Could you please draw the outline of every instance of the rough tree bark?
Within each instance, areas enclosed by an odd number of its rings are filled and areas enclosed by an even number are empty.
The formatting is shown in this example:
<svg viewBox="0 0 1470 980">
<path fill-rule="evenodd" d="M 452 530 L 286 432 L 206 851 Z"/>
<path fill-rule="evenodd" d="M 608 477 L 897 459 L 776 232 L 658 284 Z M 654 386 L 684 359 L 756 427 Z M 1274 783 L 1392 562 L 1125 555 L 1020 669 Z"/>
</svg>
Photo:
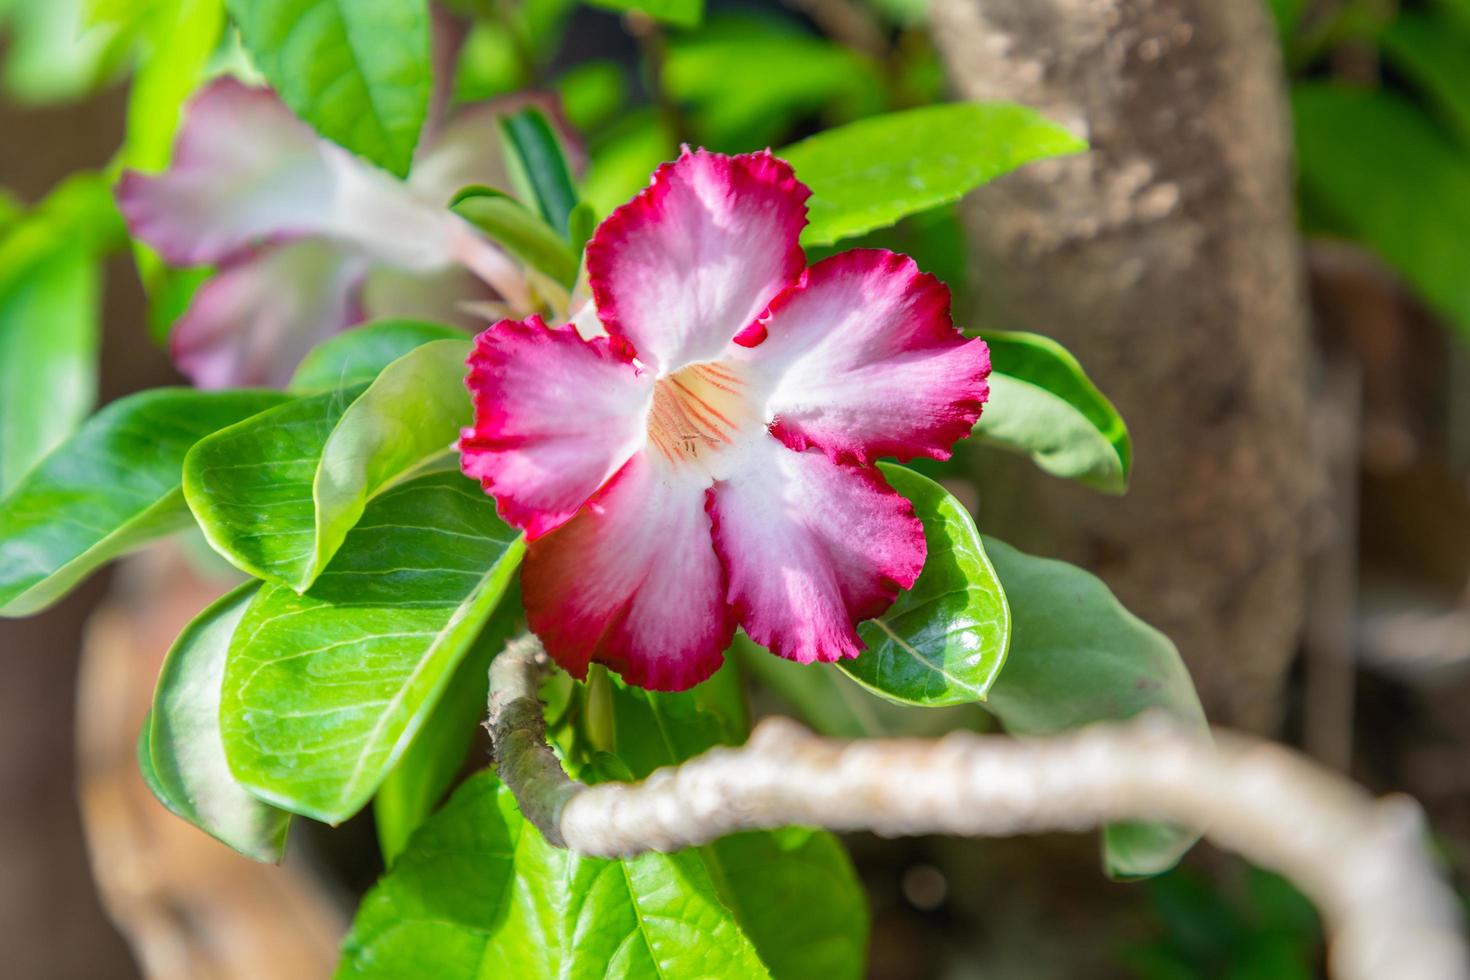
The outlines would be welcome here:
<svg viewBox="0 0 1470 980">
<path fill-rule="evenodd" d="M 1074 350 L 1130 422 L 1137 460 L 1131 493 L 1119 501 L 1032 476 L 985 501 L 991 527 L 1095 568 L 1132 609 L 1171 635 L 1188 661 L 1212 720 L 1261 732 L 1278 724 L 1282 681 L 1297 641 L 1303 605 L 1304 517 L 1318 480 L 1306 428 L 1307 322 L 1299 244 L 1294 225 L 1290 130 L 1280 60 L 1264 4 L 1255 0 L 936 0 L 936 37 L 956 88 L 964 97 L 1025 102 L 1087 137 L 1093 150 L 1084 156 L 1033 166 L 973 196 L 963 208 L 974 257 L 978 323 L 1048 333 Z"/>
</svg>

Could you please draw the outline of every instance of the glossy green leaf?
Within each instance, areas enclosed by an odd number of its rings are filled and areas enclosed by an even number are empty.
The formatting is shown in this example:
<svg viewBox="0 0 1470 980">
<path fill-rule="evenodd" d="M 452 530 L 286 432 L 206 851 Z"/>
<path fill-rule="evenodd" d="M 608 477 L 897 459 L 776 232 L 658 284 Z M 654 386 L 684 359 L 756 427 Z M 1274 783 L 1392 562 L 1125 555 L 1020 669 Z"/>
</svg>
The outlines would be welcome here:
<svg viewBox="0 0 1470 980">
<path fill-rule="evenodd" d="M 790 830 L 734 834 L 683 854 L 700 856 L 725 905 L 732 911 L 773 976 L 795 980 L 837 980 L 864 976 L 868 926 L 866 899 L 842 844 L 824 831 Z M 717 745 L 741 743 L 747 727 L 744 697 L 736 664 L 728 664 L 709 680 L 683 693 L 658 693 L 614 682 L 616 756 L 637 779 L 660 767 L 675 764 Z"/>
<path fill-rule="evenodd" d="M 770 976 L 727 908 L 719 901 L 709 874 L 695 852 L 648 854 L 625 862 L 585 858 L 551 846 L 520 817 L 510 792 L 487 770 L 466 781 L 447 805 L 418 832 L 393 867 L 365 899 L 344 945 L 337 980 L 398 980 L 405 977 L 538 980 L 565 977 L 714 977 L 743 980 Z"/>
<path fill-rule="evenodd" d="M 452 467 L 450 451 L 462 425 L 470 424 L 470 401 L 462 385 L 469 340 L 430 340 L 384 368 L 370 385 L 309 396 L 210 437 L 189 454 L 185 467 L 184 491 L 211 544 L 232 563 L 256 576 L 304 591 L 324 568 L 373 495 L 435 462 Z"/>
<path fill-rule="evenodd" d="M 387 3 L 380 0 L 227 0 L 227 5 L 253 61 L 288 106 L 323 135 L 401 177 L 407 174 L 427 112 L 431 87 L 430 16 L 426 0 Z"/>
<path fill-rule="evenodd" d="M 78 432 L 36 467 L 0 505 L 0 615 L 19 616 L 43 609 L 104 563 L 152 539 L 188 525 L 191 519 L 180 488 L 185 453 L 202 437 L 279 403 L 284 395 L 261 391 L 203 392 L 185 389 L 155 389 L 114 402 L 82 425 Z"/>
<path fill-rule="evenodd" d="M 219 727 L 220 695 L 228 648 L 235 630 L 259 586 L 251 582 L 222 597 L 191 622 L 177 638 L 161 668 L 150 716 L 148 741 L 154 793 L 172 812 L 247 856 L 260 861 L 279 861 L 285 845 L 290 816 L 256 799 L 239 786 L 228 769 Z"/>
<path fill-rule="evenodd" d="M 1081 365 L 1064 347 L 1044 336 L 1024 333 L 988 332 L 983 335 L 991 350 L 990 395 L 974 435 L 989 444 L 1029 455 L 1040 469 L 1063 478 L 1074 479 L 1105 493 L 1125 493 L 1131 468 L 1131 439 L 1121 415 L 1085 374 Z"/>
<path fill-rule="evenodd" d="M 322 452 L 336 425 L 366 387 L 361 385 L 296 399 L 208 436 L 192 448 L 184 462 L 183 487 L 188 504 L 211 546 L 234 565 L 253 576 L 273 582 L 292 584 L 302 581 L 313 568 L 316 554 L 316 510 L 313 487 Z"/>
<path fill-rule="evenodd" d="M 1378 39 L 1391 63 L 1408 76 L 1438 103 L 1444 115 L 1455 128 L 1463 143 L 1470 144 L 1470 22 L 1461 23 L 1457 18 L 1421 14 L 1407 11 L 1398 15 Z"/>
<path fill-rule="evenodd" d="M 487 713 L 488 665 L 517 630 L 524 628 L 518 589 L 514 582 L 451 679 L 442 698 L 374 797 L 374 818 L 384 862 L 391 865 L 406 846 L 413 832 L 423 824 L 441 801 L 465 762 L 466 755 Z"/>
<path fill-rule="evenodd" d="M 1463 230 L 1470 226 L 1470 155 L 1442 135 L 1431 119 L 1410 102 L 1388 92 L 1363 92 L 1325 84 L 1298 85 L 1293 94 L 1299 163 L 1304 196 L 1341 230 L 1363 239 L 1469 338 L 1470 328 L 1470 239 Z"/>
<path fill-rule="evenodd" d="M 578 200 L 569 165 L 555 132 L 546 117 L 539 109 L 530 108 L 508 115 L 499 120 L 507 164 L 514 182 L 523 189 L 523 199 L 534 202 L 545 221 L 563 239 L 568 233 L 568 218 Z"/>
<path fill-rule="evenodd" d="M 867 649 L 855 659 L 838 662 L 840 669 L 879 695 L 903 703 L 928 706 L 952 705 L 984 700 L 1005 661 L 1011 624 L 1006 599 L 970 514 L 948 492 L 928 478 L 900 466 L 881 464 L 884 475 L 896 491 L 910 500 L 924 526 L 928 555 L 919 579 L 882 615 L 859 625 L 859 634 Z"/>
<path fill-rule="evenodd" d="M 493 501 L 458 473 L 432 473 L 394 487 L 372 500 L 332 561 L 307 592 L 299 595 L 286 586 L 265 585 L 244 616 L 231 647 L 223 687 L 220 725 L 233 775 L 255 795 L 294 812 L 335 824 L 357 812 L 377 790 L 441 698 L 457 667 L 506 591 L 523 551 L 523 540 L 497 518 Z"/>
<path fill-rule="evenodd" d="M 1166 711 L 1185 727 L 1207 737 L 1205 718 L 1189 675 L 1171 640 L 1124 608 L 1101 581 L 1088 572 L 1062 562 L 1029 556 L 993 538 L 986 538 L 986 547 L 1003 584 L 1012 614 L 1012 643 L 1007 665 L 992 688 L 987 706 L 1010 732 L 1020 735 L 1045 735 L 1078 728 L 1094 722 L 1125 719 L 1148 710 Z M 1173 866 L 1198 836 L 1190 832 L 1164 826 L 1131 824 L 1111 826 L 1105 833 L 1106 855 L 1111 871 L 1122 876 L 1154 875 Z"/>
<path fill-rule="evenodd" d="M 435 340 L 465 339 L 465 331 L 448 325 L 408 319 L 383 319 L 344 331 L 317 346 L 302 360 L 290 382 L 293 391 L 306 392 L 345 388 L 373 381 L 387 365 L 418 347 Z"/>
<path fill-rule="evenodd" d="M 521 203 L 505 194 L 484 189 L 475 189 L 457 197 L 453 207 L 454 211 L 484 232 L 514 257 L 569 288 L 577 276 L 579 260 L 563 237 L 543 220 L 526 209 Z"/>
<path fill-rule="evenodd" d="M 866 119 L 820 133 L 776 152 L 793 166 L 798 177 L 812 189 L 808 224 L 801 237 L 802 245 L 825 245 L 895 223 L 901 218 L 955 200 L 984 183 L 1034 161 L 1085 150 L 1086 144 L 1029 108 L 1003 103 L 960 103 L 925 107 Z"/>
<path fill-rule="evenodd" d="M 644 14 L 656 20 L 662 21 L 681 27 L 697 27 L 703 18 L 704 0 L 588 0 L 590 5 L 619 12 L 634 12 Z"/>
</svg>

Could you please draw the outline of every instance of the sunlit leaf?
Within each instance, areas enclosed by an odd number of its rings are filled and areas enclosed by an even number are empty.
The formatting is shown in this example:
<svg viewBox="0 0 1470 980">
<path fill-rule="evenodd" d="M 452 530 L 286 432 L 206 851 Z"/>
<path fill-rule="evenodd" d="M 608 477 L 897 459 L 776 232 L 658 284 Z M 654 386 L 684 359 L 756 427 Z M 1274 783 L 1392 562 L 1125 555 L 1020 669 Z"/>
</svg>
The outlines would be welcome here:
<svg viewBox="0 0 1470 980">
<path fill-rule="evenodd" d="M 227 765 L 219 728 L 219 703 L 227 653 L 234 631 L 258 587 L 254 582 L 233 591 L 209 607 L 184 629 L 170 650 L 159 675 L 147 735 L 154 793 L 172 812 L 249 857 L 264 861 L 278 861 L 283 853 L 290 816 L 252 797 L 234 780 Z"/>
<path fill-rule="evenodd" d="M 905 216 L 956 200 L 982 184 L 1033 161 L 1085 150 L 1085 143 L 1027 107 L 1002 103 L 958 103 L 932 106 L 870 118 L 831 129 L 777 151 L 814 192 L 809 204 L 810 223 L 802 234 L 802 245 L 824 245 L 892 224 Z"/>
<path fill-rule="evenodd" d="M 990 347 L 993 367 L 989 381 L 991 393 L 974 434 L 987 443 L 1029 455 L 1040 468 L 1056 476 L 1073 479 L 1107 493 L 1125 493 L 1131 466 L 1131 442 L 1125 423 L 1115 408 L 1089 379 L 1076 359 L 1057 342 L 1035 334 L 990 332 L 983 335 Z"/>
<path fill-rule="evenodd" d="M 578 201 L 569 165 L 555 132 L 543 113 L 533 108 L 514 113 L 499 120 L 507 163 L 514 181 L 522 190 L 523 198 L 534 203 L 547 224 L 561 236 L 567 236 L 569 215 Z"/>
<path fill-rule="evenodd" d="M 567 241 L 540 217 L 532 213 L 518 201 L 504 194 L 484 189 L 472 189 L 457 196 L 453 208 L 456 213 L 483 231 L 514 257 L 569 288 L 577 276 L 579 257 L 571 251 Z"/>
<path fill-rule="evenodd" d="M 430 16 L 426 0 L 383 2 L 379 0 L 226 0 L 228 8 L 257 67 L 288 106 L 323 135 L 397 175 L 406 176 L 427 112 L 431 85 Z"/>
<path fill-rule="evenodd" d="M 0 504 L 0 615 L 18 616 L 44 609 L 102 564 L 157 537 L 189 525 L 191 517 L 180 489 L 184 455 L 201 437 L 279 403 L 285 397 L 272 391 L 210 392 L 167 388 L 148 391 L 114 402 L 83 424 L 76 434 L 44 460 Z"/>
<path fill-rule="evenodd" d="M 308 353 L 297 368 L 290 382 L 290 389 L 300 392 L 312 392 L 330 389 L 341 389 L 373 381 L 387 365 L 418 347 L 435 340 L 464 339 L 464 330 L 444 324 L 406 319 L 383 319 L 349 329 L 323 342 Z"/>
<path fill-rule="evenodd" d="M 924 526 L 928 553 L 922 573 L 911 589 L 904 591 L 885 613 L 858 626 L 867 649 L 855 659 L 837 662 L 840 669 L 875 692 L 898 702 L 929 706 L 952 705 L 984 700 L 1004 664 L 1011 626 L 1005 596 L 970 515 L 947 491 L 927 478 L 903 467 L 883 464 L 883 473 L 895 490 L 910 500 Z"/>
<path fill-rule="evenodd" d="M 266 585 L 248 609 L 231 645 L 222 693 L 221 724 L 227 757 L 235 777 L 254 794 L 286 809 L 332 823 L 347 819 L 369 800 L 427 719 L 505 591 L 524 551 L 521 539 L 496 516 L 494 502 L 458 473 L 433 473 L 399 485 L 375 498 L 312 588 L 300 596 L 286 586 Z"/>
<path fill-rule="evenodd" d="M 704 0 L 587 0 L 591 5 L 619 12 L 634 12 L 681 27 L 697 27 L 703 18 Z"/>
</svg>

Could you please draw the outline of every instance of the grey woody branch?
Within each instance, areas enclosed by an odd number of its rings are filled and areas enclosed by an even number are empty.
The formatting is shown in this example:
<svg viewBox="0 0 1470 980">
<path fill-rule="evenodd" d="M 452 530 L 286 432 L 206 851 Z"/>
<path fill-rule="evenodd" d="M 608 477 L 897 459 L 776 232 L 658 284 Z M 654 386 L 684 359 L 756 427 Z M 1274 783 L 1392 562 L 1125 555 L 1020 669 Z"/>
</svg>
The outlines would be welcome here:
<svg viewBox="0 0 1470 980">
<path fill-rule="evenodd" d="M 489 723 L 498 771 L 526 815 L 551 842 L 591 856 L 620 857 L 699 845 L 736 831 L 796 825 L 897 836 L 940 833 L 981 837 L 1080 830 L 1119 820 L 1164 820 L 1198 828 L 1213 842 L 1287 876 L 1317 903 L 1329 928 L 1333 975 L 1348 980 L 1452 980 L 1470 976 L 1470 964 L 1454 896 L 1427 857 L 1421 813 L 1413 801 L 1398 796 L 1378 800 L 1284 747 L 1223 732 L 1212 745 L 1184 734 L 1160 717 L 1091 727 L 1071 734 L 1024 740 L 959 732 L 937 740 L 883 739 L 844 741 L 816 737 L 792 721 L 774 717 L 759 724 L 744 747 L 716 749 L 636 783 L 581 784 L 568 778 L 546 740 L 538 687 L 550 666 L 534 637 L 515 641 L 491 665 Z"/>
</svg>

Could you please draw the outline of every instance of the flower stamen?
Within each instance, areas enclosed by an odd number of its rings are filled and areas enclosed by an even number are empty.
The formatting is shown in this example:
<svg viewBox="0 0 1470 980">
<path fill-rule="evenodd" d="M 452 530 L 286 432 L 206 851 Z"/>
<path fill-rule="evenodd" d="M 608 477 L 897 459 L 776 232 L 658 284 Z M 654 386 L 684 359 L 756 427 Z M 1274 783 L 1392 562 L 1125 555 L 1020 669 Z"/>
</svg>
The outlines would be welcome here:
<svg viewBox="0 0 1470 980">
<path fill-rule="evenodd" d="M 737 435 L 752 417 L 743 380 L 723 366 L 704 363 L 689 366 L 656 382 L 648 418 L 649 440 L 669 463 L 700 461 L 707 464 L 721 451 L 734 445 Z"/>
</svg>

